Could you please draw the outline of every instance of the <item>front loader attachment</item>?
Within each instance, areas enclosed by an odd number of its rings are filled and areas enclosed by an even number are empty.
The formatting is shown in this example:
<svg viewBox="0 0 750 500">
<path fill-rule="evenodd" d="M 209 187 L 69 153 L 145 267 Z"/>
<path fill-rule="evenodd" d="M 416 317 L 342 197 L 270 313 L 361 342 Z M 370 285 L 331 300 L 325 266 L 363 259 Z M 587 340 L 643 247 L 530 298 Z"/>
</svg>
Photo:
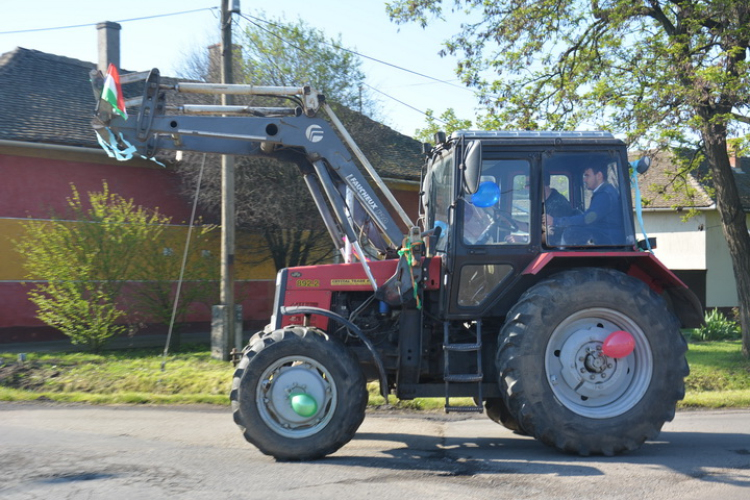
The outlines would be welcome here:
<svg viewBox="0 0 750 500">
<path fill-rule="evenodd" d="M 149 72 L 122 75 L 121 85 L 143 82 L 142 95 L 124 99 L 128 114 L 127 120 L 117 115 L 107 101 L 99 99 L 94 120 L 94 127 L 105 150 L 116 159 L 125 160 L 138 156 L 155 160 L 160 152 L 176 150 L 274 158 L 297 164 L 334 243 L 347 261 L 355 257 L 363 262 L 368 258 L 392 258 L 401 245 L 406 231 L 412 231 L 413 223 L 326 102 L 324 96 L 309 87 L 277 87 L 165 81 L 156 68 Z M 261 96 L 266 100 L 282 100 L 294 106 L 262 107 L 238 105 L 224 106 L 183 102 L 192 94 Z M 96 96 L 106 84 L 99 74 L 93 74 L 92 79 Z M 369 181 L 355 162 L 355 157 L 369 176 Z M 387 202 L 383 203 L 371 183 L 376 186 Z M 391 213 L 399 214 L 401 225 L 392 218 Z M 328 119 L 317 116 L 322 108 Z M 350 244 L 354 251 L 346 251 Z M 373 288 L 378 286 L 372 278 Z"/>
</svg>

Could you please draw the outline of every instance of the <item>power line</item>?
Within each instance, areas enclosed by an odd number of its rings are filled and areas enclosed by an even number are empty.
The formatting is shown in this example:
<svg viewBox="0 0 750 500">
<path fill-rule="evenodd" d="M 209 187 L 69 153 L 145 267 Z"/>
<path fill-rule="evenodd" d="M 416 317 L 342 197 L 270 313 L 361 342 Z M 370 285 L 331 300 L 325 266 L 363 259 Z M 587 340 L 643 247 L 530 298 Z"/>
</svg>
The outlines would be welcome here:
<svg viewBox="0 0 750 500">
<path fill-rule="evenodd" d="M 100 23 L 89 23 L 85 24 L 64 26 L 21 30 L 8 31 L 0 32 L 0 35 L 15 34 L 60 30 L 95 26 Z M 153 19 L 157 18 L 168 17 L 198 12 L 208 10 L 215 10 L 219 7 L 207 7 L 205 8 L 197 9 L 150 16 L 114 21 L 112 22 L 123 23 Z"/>
<path fill-rule="evenodd" d="M 461 87 L 446 81 L 403 68 L 394 64 L 379 60 L 327 42 L 323 39 L 323 43 L 336 49 L 345 51 L 364 58 L 370 59 L 376 62 L 432 80 L 467 90 L 465 87 Z M 256 27 L 277 38 L 286 44 L 307 55 L 311 55 L 308 51 L 290 42 L 274 32 L 258 24 L 253 21 L 259 21 L 279 29 L 282 27 L 268 21 L 252 16 L 240 14 L 240 16 Z M 426 112 L 400 100 L 364 82 L 362 83 L 372 90 L 425 116 L 429 116 Z M 447 125 L 447 123 L 439 118 L 432 116 L 433 119 Z"/>
<path fill-rule="evenodd" d="M 434 120 L 442 123 L 447 125 L 447 122 L 435 116 L 430 117 L 426 112 L 419 109 L 392 96 L 366 83 L 364 83 L 367 87 L 376 92 L 409 108 L 422 114 L 427 117 L 429 117 Z"/>
<path fill-rule="evenodd" d="M 431 80 L 457 88 L 466 91 L 472 91 L 464 86 L 454 84 L 448 80 L 444 80 L 396 65 L 392 63 L 366 55 L 350 49 L 333 44 L 323 40 L 323 43 L 332 47 L 372 61 L 384 65 Z M 252 24 L 278 37 L 275 33 L 270 32 L 252 21 L 253 20 L 262 22 L 279 29 L 282 27 L 272 22 L 253 16 L 244 14 L 240 14 L 241 16 Z"/>
<path fill-rule="evenodd" d="M 466 91 L 472 91 L 466 87 L 403 67 L 323 40 L 323 43 L 332 47 L 371 61 L 430 80 Z M 301 52 L 309 55 L 309 52 L 284 39 L 276 33 L 265 28 L 254 21 L 261 22 L 280 30 L 282 27 L 272 22 L 253 16 L 239 13 L 240 16 L 255 26 Z M 205 11 L 216 11 L 219 7 L 206 7 L 204 8 L 126 19 L 112 22 L 123 23 L 169 17 Z M 18 34 L 61 30 L 90 27 L 100 24 L 99 22 L 83 24 L 53 27 L 18 30 L 0 32 L 0 35 Z M 370 85 L 365 83 L 367 87 L 384 96 L 426 116 L 427 113 L 392 96 Z M 445 122 L 433 116 L 436 121 Z"/>
</svg>

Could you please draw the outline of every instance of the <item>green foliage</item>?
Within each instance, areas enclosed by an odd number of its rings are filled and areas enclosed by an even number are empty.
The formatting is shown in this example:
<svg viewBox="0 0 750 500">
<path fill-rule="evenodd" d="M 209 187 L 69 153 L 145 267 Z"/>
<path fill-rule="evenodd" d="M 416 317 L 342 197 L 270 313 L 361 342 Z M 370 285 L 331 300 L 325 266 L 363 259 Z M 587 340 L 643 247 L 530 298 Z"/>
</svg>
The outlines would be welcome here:
<svg viewBox="0 0 750 500">
<path fill-rule="evenodd" d="M 94 351 L 100 350 L 109 338 L 126 333 L 129 327 L 119 322 L 127 315 L 115 305 L 114 298 L 108 295 L 101 282 L 87 280 L 85 281 L 63 282 L 50 281 L 46 284 L 37 284 L 29 293 L 29 300 L 37 306 L 37 317 L 46 324 L 59 330 L 70 338 L 73 344 L 82 344 Z"/>
<path fill-rule="evenodd" d="M 138 250 L 143 257 L 135 262 L 133 276 L 138 283 L 131 289 L 129 309 L 137 312 L 144 319 L 168 325 L 174 316 L 176 334 L 188 315 L 201 305 L 210 311 L 210 305 L 218 302 L 219 288 L 218 274 L 220 268 L 217 256 L 209 251 L 207 238 L 214 227 L 197 224 L 193 230 L 188 242 L 184 241 L 181 233 L 174 235 L 167 235 L 163 238 L 144 241 Z M 185 258 L 186 265 L 181 277 L 183 258 Z M 179 297 L 177 297 L 179 277 L 183 280 L 179 288 Z M 186 256 L 183 250 L 185 244 L 189 245 Z M 165 233 L 176 228 L 165 228 Z"/>
<path fill-rule="evenodd" d="M 141 207 L 110 191 L 105 182 L 101 192 L 90 193 L 85 201 L 73 185 L 65 216 L 53 215 L 50 221 L 29 220 L 24 223 L 25 237 L 16 243 L 17 250 L 24 255 L 27 278 L 35 281 L 28 298 L 37 306 L 37 317 L 68 336 L 73 344 L 82 344 L 94 351 L 100 350 L 110 338 L 128 332 L 137 316 L 124 300 L 124 288 L 128 282 L 141 281 L 142 285 L 127 291 L 138 308 L 152 318 L 167 322 L 171 313 L 173 297 L 173 281 L 178 278 L 179 258 L 167 259 L 163 252 L 169 218 Z M 203 287 L 194 286 L 180 302 L 180 315 L 186 314 L 189 303 L 206 294 Z M 199 278 L 208 278 L 207 263 L 197 259 Z"/>
<path fill-rule="evenodd" d="M 333 102 L 337 102 L 369 115 L 373 115 L 375 102 L 365 85 L 365 75 L 362 71 L 359 57 L 344 47 L 340 36 L 328 38 L 323 31 L 309 25 L 299 18 L 296 22 L 287 22 L 283 19 L 270 19 L 266 25 L 250 24 L 242 35 L 243 55 L 243 66 L 241 78 L 248 83 L 264 85 L 287 86 L 311 85 L 315 89 L 322 92 Z"/>
<path fill-rule="evenodd" d="M 717 309 L 713 309 L 705 314 L 705 324 L 695 331 L 696 340 L 705 341 L 733 340 L 740 338 L 741 330 L 737 323 L 729 319 Z"/>
<path fill-rule="evenodd" d="M 434 133 L 441 131 L 449 134 L 457 130 L 470 129 L 472 126 L 472 121 L 458 118 L 455 113 L 455 109 L 449 108 L 438 118 L 435 118 L 433 110 L 429 109 L 426 112 L 426 119 L 427 123 L 424 129 L 416 129 L 414 138 L 421 141 L 431 143 L 434 139 Z"/>
<path fill-rule="evenodd" d="M 750 40 L 746 32 L 750 17 L 745 0 L 689 1 L 677 9 L 662 1 L 642 3 L 625 0 L 594 2 L 575 0 L 532 0 L 485 2 L 470 0 L 396 0 L 387 4 L 388 13 L 396 23 L 416 22 L 424 26 L 436 19 L 448 17 L 463 20 L 460 31 L 443 42 L 443 53 L 458 56 L 457 75 L 469 86 L 477 89 L 489 115 L 494 116 L 501 127 L 571 129 L 586 123 L 627 133 L 630 140 L 648 138 L 658 141 L 687 141 L 711 119 L 727 124 L 740 116 L 732 113 L 732 104 L 747 111 L 749 86 L 746 56 Z M 707 116 L 697 112 L 698 108 L 711 111 Z"/>
</svg>

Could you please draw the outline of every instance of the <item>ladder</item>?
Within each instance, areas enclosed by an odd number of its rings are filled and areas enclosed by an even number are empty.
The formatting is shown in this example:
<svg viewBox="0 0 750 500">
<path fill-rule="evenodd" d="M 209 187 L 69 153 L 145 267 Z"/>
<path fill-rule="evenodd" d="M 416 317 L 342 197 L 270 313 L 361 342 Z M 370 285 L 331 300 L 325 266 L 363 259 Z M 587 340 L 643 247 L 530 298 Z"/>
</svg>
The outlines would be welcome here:
<svg viewBox="0 0 750 500">
<path fill-rule="evenodd" d="M 450 332 L 449 321 L 444 322 L 444 340 L 443 344 L 444 354 L 445 407 L 446 413 L 453 412 L 474 412 L 481 413 L 483 410 L 482 403 L 483 399 L 482 390 L 482 382 L 483 378 L 482 365 L 482 351 L 481 330 L 482 324 L 480 319 L 476 324 L 476 341 L 471 343 L 451 343 L 449 334 Z M 450 400 L 450 393 L 451 384 L 476 384 L 476 401 L 479 404 L 472 406 L 459 406 L 451 405 Z M 471 353 L 476 352 L 476 373 L 451 373 L 451 358 L 462 353 Z"/>
</svg>

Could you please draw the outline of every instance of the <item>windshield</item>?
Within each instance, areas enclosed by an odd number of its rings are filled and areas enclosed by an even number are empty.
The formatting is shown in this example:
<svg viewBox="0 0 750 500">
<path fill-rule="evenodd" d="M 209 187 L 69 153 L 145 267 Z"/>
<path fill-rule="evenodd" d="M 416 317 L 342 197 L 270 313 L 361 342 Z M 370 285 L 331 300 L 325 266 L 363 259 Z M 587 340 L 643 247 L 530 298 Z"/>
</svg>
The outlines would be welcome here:
<svg viewBox="0 0 750 500">
<path fill-rule="evenodd" d="M 461 201 L 463 205 L 463 243 L 469 245 L 525 245 L 529 243 L 529 195 L 528 184 L 530 173 L 530 164 L 527 159 L 505 158 L 483 160 L 479 187 L 478 191 L 470 196 L 464 196 Z"/>
</svg>

